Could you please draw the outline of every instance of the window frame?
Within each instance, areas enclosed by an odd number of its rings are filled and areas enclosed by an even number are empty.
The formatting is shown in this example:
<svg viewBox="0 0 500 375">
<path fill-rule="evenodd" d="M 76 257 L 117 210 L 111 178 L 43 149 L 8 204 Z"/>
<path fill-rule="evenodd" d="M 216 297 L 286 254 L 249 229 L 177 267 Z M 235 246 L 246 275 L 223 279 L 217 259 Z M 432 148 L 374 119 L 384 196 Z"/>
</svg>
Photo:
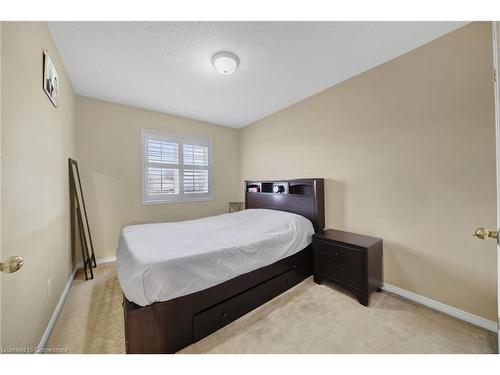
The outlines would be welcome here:
<svg viewBox="0 0 500 375">
<path fill-rule="evenodd" d="M 141 144 L 142 150 L 141 154 L 142 174 L 142 205 L 151 205 L 177 203 L 200 202 L 213 200 L 213 194 L 212 173 L 213 169 L 212 146 L 212 140 L 208 138 L 194 137 L 172 133 L 167 131 L 154 130 L 150 129 L 141 129 Z M 156 139 L 160 139 L 166 141 L 179 143 L 178 154 L 178 166 L 176 167 L 179 171 L 179 194 L 173 194 L 170 196 L 162 196 L 157 198 L 153 198 L 146 193 L 148 165 L 149 167 L 146 142 L 151 136 Z M 208 170 L 208 193 L 190 195 L 184 193 L 184 169 L 193 169 Z M 208 146 L 208 168 L 199 166 L 183 164 L 184 154 L 183 144 L 193 144 L 203 146 Z"/>
</svg>

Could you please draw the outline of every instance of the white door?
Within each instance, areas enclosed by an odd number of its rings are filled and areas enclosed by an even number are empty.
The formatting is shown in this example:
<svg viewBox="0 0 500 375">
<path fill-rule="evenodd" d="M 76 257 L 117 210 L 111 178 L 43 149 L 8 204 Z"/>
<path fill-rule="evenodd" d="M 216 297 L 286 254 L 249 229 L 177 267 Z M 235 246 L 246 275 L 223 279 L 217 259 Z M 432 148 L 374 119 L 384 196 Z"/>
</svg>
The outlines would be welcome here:
<svg viewBox="0 0 500 375">
<path fill-rule="evenodd" d="M 475 236 L 481 239 L 496 239 L 497 243 L 497 324 L 497 328 L 499 351 L 500 353 L 500 237 L 499 233 L 500 223 L 500 84 L 499 80 L 500 62 L 500 22 L 492 22 L 493 40 L 493 69 L 492 77 L 494 81 L 495 109 L 495 124 L 496 146 L 496 169 L 497 191 L 497 230 L 478 228 L 475 232 Z"/>
<path fill-rule="evenodd" d="M 497 189 L 497 226 L 500 227 L 500 84 L 499 80 L 500 50 L 500 22 L 492 22 L 493 36 L 493 50 L 494 70 L 495 106 L 496 147 Z M 476 235 L 481 238 L 493 237 L 497 239 L 497 290 L 497 306 L 498 310 L 497 319 L 497 328 L 499 340 L 499 352 L 500 350 L 500 247 L 498 231 L 480 230 L 483 228 L 479 228 L 476 232 Z"/>
</svg>

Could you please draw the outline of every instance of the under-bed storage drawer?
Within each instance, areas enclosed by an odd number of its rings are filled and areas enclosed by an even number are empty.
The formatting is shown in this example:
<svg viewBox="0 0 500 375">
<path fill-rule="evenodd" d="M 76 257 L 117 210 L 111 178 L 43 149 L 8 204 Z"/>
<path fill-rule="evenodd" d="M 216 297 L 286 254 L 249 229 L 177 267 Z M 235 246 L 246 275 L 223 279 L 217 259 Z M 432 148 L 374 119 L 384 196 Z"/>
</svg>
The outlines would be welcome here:
<svg viewBox="0 0 500 375">
<path fill-rule="evenodd" d="M 304 278 L 299 269 L 294 268 L 265 282 L 239 294 L 224 302 L 222 302 L 199 313 L 193 317 L 193 343 L 207 336 L 226 325 L 244 315 L 262 304 L 272 299 L 278 294 L 282 293 L 294 285 L 299 283 Z"/>
</svg>

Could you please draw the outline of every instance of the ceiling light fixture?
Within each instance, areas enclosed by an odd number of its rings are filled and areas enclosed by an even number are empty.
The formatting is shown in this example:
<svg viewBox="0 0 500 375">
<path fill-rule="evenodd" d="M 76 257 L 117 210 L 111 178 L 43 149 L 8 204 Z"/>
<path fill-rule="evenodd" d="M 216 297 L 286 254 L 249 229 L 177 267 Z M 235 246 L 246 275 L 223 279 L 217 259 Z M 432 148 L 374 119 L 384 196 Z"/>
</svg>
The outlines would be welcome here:
<svg viewBox="0 0 500 375">
<path fill-rule="evenodd" d="M 225 51 L 221 51 L 213 55 L 212 59 L 212 63 L 217 72 L 222 74 L 227 75 L 233 74 L 236 70 L 239 64 L 239 58 L 234 54 L 230 52 Z"/>
</svg>

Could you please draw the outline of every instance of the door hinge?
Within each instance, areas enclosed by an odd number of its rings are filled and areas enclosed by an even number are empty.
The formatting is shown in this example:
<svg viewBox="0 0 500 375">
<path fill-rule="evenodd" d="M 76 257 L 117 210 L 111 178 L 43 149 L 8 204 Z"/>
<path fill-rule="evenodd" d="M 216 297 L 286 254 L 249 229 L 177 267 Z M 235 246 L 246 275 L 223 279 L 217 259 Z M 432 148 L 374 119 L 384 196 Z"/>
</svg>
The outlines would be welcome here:
<svg viewBox="0 0 500 375">
<path fill-rule="evenodd" d="M 496 83 L 497 81 L 497 74 L 496 69 L 493 69 L 492 74 L 492 79 L 493 83 Z"/>
</svg>

